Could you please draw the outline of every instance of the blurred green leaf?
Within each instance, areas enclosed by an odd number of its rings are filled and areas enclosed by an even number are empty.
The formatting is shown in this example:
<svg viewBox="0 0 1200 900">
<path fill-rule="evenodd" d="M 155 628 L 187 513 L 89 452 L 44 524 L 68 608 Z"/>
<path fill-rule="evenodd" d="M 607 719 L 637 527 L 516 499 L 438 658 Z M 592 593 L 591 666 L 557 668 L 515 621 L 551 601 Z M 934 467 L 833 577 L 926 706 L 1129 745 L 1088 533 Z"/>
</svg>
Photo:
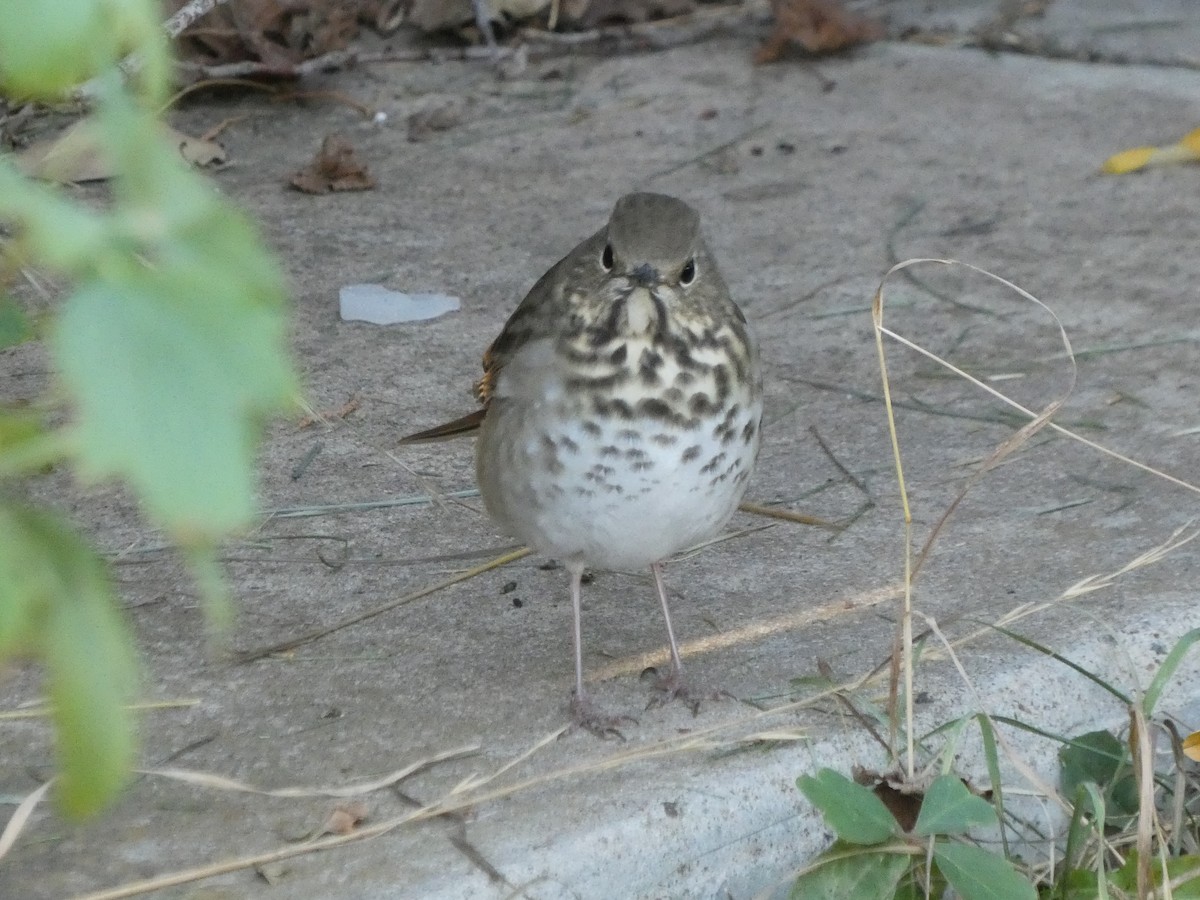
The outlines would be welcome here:
<svg viewBox="0 0 1200 900">
<path fill-rule="evenodd" d="M 841 839 L 853 844 L 866 845 L 882 843 L 897 831 L 897 823 L 889 810 L 871 790 L 852 781 L 834 770 L 822 769 L 814 776 L 801 776 L 797 782 L 798 787 L 820 812 Z"/>
<path fill-rule="evenodd" d="M 150 250 L 152 267 L 134 260 L 108 278 L 83 285 L 64 307 L 55 335 L 56 352 L 64 379 L 77 399 L 80 469 L 90 477 L 123 476 L 136 486 L 150 513 L 182 541 L 209 540 L 248 521 L 253 511 L 253 451 L 262 416 L 287 404 L 295 385 L 285 352 L 282 282 L 249 225 L 237 214 L 209 199 L 200 219 L 189 222 L 187 231 Z"/>
<path fill-rule="evenodd" d="M 910 857 L 904 854 L 863 851 L 849 856 L 824 862 L 817 868 L 797 878 L 790 895 L 793 900 L 886 900 L 895 894 L 897 884 L 910 864 Z"/>
<path fill-rule="evenodd" d="M 10 94 L 48 100 L 59 99 L 64 93 L 118 60 L 137 40 L 145 41 L 147 24 L 157 28 L 158 5 L 142 0 L 4 0 L 4 25 L 0 29 L 0 83 Z"/>
<path fill-rule="evenodd" d="M 61 460 L 67 452 L 66 442 L 58 431 L 47 431 L 40 415 L 26 409 L 11 409 L 0 407 L 0 476 L 22 473 L 43 469 Z"/>
<path fill-rule="evenodd" d="M 997 824 L 997 815 L 991 804 L 970 792 L 959 777 L 947 774 L 937 778 L 925 794 L 914 830 L 916 835 L 951 834 L 962 834 L 974 825 Z"/>
<path fill-rule="evenodd" d="M 10 297 L 0 294 L 0 349 L 22 343 L 32 338 L 32 329 L 23 311 Z"/>
<path fill-rule="evenodd" d="M 57 519 L 44 513 L 0 505 L 0 654 L 41 652 L 47 666 L 50 698 L 57 730 L 60 771 L 57 798 L 65 813 L 77 816 L 93 813 L 112 797 L 128 777 L 134 751 L 132 721 L 126 706 L 135 684 L 132 643 L 119 615 L 104 565 L 78 536 Z"/>
<path fill-rule="evenodd" d="M 1200 855 L 1188 854 L 1167 859 L 1167 874 L 1172 883 L 1171 896 L 1180 900 L 1200 900 Z M 1120 869 L 1110 873 L 1109 879 L 1111 885 L 1132 895 L 1136 894 L 1137 886 L 1137 867 L 1138 855 L 1136 850 L 1130 850 L 1123 865 Z M 1163 880 L 1160 860 L 1156 858 L 1151 861 L 1150 874 L 1151 889 L 1161 889 Z M 1176 879 L 1184 879 L 1176 884 Z"/>
<path fill-rule="evenodd" d="M 1017 872 L 1009 862 L 1001 856 L 971 845 L 947 841 L 938 841 L 934 848 L 934 858 L 938 868 L 962 900 L 1034 900 L 1036 892 L 1032 884 Z"/>
</svg>

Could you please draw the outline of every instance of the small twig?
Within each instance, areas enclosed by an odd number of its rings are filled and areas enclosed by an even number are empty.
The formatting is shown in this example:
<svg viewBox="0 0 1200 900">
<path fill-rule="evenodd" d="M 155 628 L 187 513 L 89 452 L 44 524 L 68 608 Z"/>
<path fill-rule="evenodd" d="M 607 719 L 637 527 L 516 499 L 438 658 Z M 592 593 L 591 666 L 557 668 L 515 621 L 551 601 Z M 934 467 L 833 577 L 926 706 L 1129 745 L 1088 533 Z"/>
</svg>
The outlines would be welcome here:
<svg viewBox="0 0 1200 900">
<path fill-rule="evenodd" d="M 750 502 L 743 502 L 737 507 L 740 511 L 750 514 L 789 521 L 801 524 L 810 525 L 838 532 L 843 531 L 843 526 L 823 519 L 796 512 L 783 508 L 766 506 Z"/>
<path fill-rule="evenodd" d="M 216 7 L 229 0 L 192 0 L 165 21 L 162 28 L 172 40 L 177 37 L 195 21 Z"/>
</svg>

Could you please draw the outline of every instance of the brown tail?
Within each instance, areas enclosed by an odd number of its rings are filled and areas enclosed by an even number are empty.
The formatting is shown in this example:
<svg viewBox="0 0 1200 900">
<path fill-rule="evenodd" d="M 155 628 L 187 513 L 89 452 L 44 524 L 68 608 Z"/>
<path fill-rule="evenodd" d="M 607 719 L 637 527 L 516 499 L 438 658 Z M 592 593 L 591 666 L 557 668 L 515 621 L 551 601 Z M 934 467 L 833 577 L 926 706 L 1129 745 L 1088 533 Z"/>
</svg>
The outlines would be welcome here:
<svg viewBox="0 0 1200 900">
<path fill-rule="evenodd" d="M 471 413 L 440 425 L 404 437 L 399 440 L 399 445 L 405 445 L 445 440 L 473 433 L 478 430 L 485 416 L 486 408 L 481 408 Z"/>
</svg>

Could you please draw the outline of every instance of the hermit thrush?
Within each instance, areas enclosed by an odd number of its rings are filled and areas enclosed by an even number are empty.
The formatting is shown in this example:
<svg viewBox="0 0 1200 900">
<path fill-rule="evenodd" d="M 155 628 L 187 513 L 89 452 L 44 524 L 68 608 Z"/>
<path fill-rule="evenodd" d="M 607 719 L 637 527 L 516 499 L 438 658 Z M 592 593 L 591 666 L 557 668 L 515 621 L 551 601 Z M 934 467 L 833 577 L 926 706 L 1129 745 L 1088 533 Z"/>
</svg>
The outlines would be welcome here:
<svg viewBox="0 0 1200 900">
<path fill-rule="evenodd" d="M 483 408 L 456 421 L 406 437 L 404 443 L 438 439 L 479 429 L 476 475 L 487 510 L 501 525 L 540 552 L 561 560 L 568 570 L 574 614 L 575 685 L 571 707 L 575 723 L 602 736 L 615 733 L 619 719 L 595 711 L 584 689 L 581 645 L 581 577 L 584 569 L 651 569 L 666 622 L 672 669 L 657 685 L 668 696 L 692 700 L 682 680 L 682 667 L 661 574 L 662 560 L 717 533 L 739 504 L 759 452 L 762 403 L 761 373 L 756 341 L 699 232 L 699 214 L 680 200 L 660 194 L 636 193 L 619 199 L 606 226 L 571 251 L 534 285 L 485 354 L 476 394 Z"/>
</svg>

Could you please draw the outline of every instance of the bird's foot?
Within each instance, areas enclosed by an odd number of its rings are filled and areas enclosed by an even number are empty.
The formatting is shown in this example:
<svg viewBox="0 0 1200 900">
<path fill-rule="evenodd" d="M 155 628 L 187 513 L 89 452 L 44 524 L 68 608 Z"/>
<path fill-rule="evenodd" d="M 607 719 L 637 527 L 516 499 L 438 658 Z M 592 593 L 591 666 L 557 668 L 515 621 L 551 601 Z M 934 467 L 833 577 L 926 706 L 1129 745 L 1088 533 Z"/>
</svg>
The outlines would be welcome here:
<svg viewBox="0 0 1200 900">
<path fill-rule="evenodd" d="M 589 696 L 573 693 L 570 705 L 570 710 L 572 717 L 572 725 L 570 730 L 583 729 L 602 739 L 616 738 L 624 742 L 625 738 L 619 728 L 625 724 L 637 724 L 637 719 L 623 715 L 610 715 L 596 707 Z"/>
<path fill-rule="evenodd" d="M 728 691 L 708 687 L 691 683 L 685 679 L 682 671 L 674 669 L 664 675 L 658 673 L 652 666 L 643 672 L 642 679 L 652 679 L 652 685 L 657 694 L 651 697 L 646 708 L 650 709 L 662 706 L 673 701 L 679 701 L 696 716 L 703 702 L 730 699 L 736 699 Z"/>
</svg>

